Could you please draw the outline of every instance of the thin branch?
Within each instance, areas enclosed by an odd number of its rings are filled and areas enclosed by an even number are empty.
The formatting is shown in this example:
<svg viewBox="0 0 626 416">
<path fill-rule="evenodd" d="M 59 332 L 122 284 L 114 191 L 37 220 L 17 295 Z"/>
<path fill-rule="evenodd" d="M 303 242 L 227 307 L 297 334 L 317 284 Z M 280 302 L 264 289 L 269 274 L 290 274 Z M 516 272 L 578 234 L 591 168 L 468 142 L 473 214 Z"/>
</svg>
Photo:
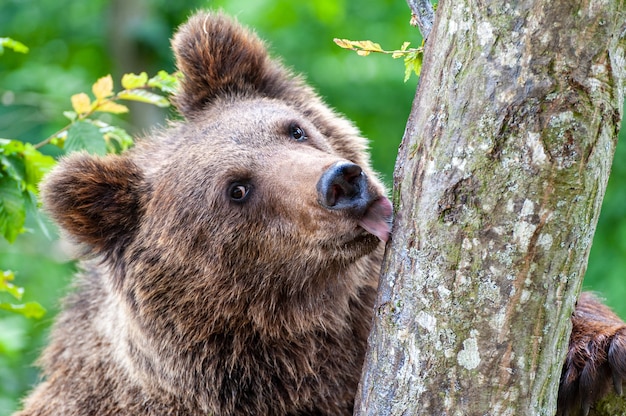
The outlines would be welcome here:
<svg viewBox="0 0 626 416">
<path fill-rule="evenodd" d="M 411 24 L 416 23 L 424 39 L 425 41 L 432 30 L 434 19 L 434 10 L 430 0 L 406 0 L 412 12 Z"/>
</svg>

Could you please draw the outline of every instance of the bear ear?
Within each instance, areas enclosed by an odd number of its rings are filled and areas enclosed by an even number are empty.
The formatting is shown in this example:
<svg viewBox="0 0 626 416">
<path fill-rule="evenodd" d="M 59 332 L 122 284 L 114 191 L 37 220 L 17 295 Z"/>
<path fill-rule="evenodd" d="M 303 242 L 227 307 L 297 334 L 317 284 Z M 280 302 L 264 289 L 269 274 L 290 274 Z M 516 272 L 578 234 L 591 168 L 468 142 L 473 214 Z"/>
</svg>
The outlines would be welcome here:
<svg viewBox="0 0 626 416">
<path fill-rule="evenodd" d="M 97 157 L 82 153 L 76 153 L 62 160 L 59 164 L 45 179 L 41 187 L 41 193 L 45 209 L 60 226 L 80 242 L 88 245 L 93 252 L 111 252 L 124 246 L 133 235 L 138 226 L 142 211 L 141 200 L 141 189 L 143 178 L 140 169 L 127 157 L 111 155 L 104 157 Z"/>
<path fill-rule="evenodd" d="M 184 76 L 180 90 L 174 98 L 175 103 L 180 112 L 187 118 L 191 117 L 217 98 L 232 95 L 277 97 L 282 95 L 286 88 L 293 80 L 293 76 L 279 63 L 269 58 L 265 45 L 258 37 L 231 18 L 217 12 L 200 12 L 193 16 L 179 28 L 172 41 L 172 45 L 176 58 L 177 66 Z"/>
</svg>

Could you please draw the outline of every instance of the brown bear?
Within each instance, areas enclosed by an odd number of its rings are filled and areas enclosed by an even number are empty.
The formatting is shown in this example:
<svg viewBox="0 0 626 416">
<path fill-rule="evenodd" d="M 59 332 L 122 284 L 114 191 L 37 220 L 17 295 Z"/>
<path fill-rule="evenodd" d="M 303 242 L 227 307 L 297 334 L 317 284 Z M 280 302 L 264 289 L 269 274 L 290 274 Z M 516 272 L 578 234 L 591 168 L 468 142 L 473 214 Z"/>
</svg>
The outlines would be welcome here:
<svg viewBox="0 0 626 416">
<path fill-rule="evenodd" d="M 174 102 L 186 119 L 139 143 L 125 155 L 100 157 L 77 153 L 64 159 L 46 180 L 41 190 L 47 210 L 64 231 L 84 248 L 85 259 L 75 289 L 58 318 L 41 361 L 45 378 L 26 400 L 20 416 L 76 415 L 351 415 L 367 339 L 384 244 L 390 233 L 391 204 L 371 167 L 365 141 L 351 123 L 327 107 L 305 82 L 268 57 L 263 42 L 225 15 L 201 12 L 192 17 L 174 37 L 173 46 L 184 80 Z M 568 358 L 562 389 L 569 403 L 580 399 L 579 389 L 603 384 L 617 373 L 620 384 L 626 365 L 612 358 L 623 357 L 625 334 L 621 321 L 594 343 L 593 318 L 579 307 L 574 325 L 573 349 L 598 348 L 593 355 Z M 595 305 L 601 320 L 608 313 L 592 298 L 583 298 L 583 303 Z M 582 406 L 598 396 L 583 395 Z M 587 367 L 604 369 L 587 374 Z"/>
</svg>

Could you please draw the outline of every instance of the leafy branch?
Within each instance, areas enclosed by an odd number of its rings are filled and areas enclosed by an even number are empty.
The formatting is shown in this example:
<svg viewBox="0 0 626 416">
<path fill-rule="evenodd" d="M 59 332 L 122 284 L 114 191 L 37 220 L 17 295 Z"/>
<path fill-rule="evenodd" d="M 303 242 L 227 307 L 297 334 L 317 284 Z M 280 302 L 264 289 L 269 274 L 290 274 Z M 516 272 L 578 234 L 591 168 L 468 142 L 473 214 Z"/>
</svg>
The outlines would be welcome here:
<svg viewBox="0 0 626 416">
<path fill-rule="evenodd" d="M 115 126 L 95 117 L 96 113 L 122 114 L 129 111 L 128 107 L 118 102 L 123 100 L 147 103 L 161 107 L 170 106 L 168 98 L 152 91 L 156 90 L 169 95 L 176 91 L 181 75 L 159 71 L 156 76 L 149 78 L 146 73 L 124 75 L 121 80 L 122 90 L 115 94 L 112 77 L 108 75 L 97 80 L 92 87 L 93 99 L 86 93 L 75 94 L 71 98 L 72 110 L 63 113 L 70 121 L 67 125 L 44 140 L 36 144 L 0 138 L 0 235 L 10 243 L 14 242 L 19 235 L 27 231 L 24 227 L 27 215 L 32 217 L 46 233 L 46 229 L 38 207 L 38 186 L 42 178 L 56 163 L 55 159 L 40 152 L 40 148 L 49 144 L 59 147 L 67 153 L 81 150 L 96 154 L 117 153 L 127 149 L 134 144 L 131 136 L 121 127 Z M 19 303 L 1 301 L 0 309 L 18 313 L 28 317 L 41 317 L 46 310 L 37 302 L 20 303 L 24 289 L 13 284 L 14 273 L 10 271 L 0 271 L 0 293 L 6 293 Z M 0 38 L 0 56 L 6 48 L 22 53 L 28 53 L 28 47 L 10 38 Z"/>
<path fill-rule="evenodd" d="M 0 37 L 0 55 L 4 54 L 4 48 L 9 48 L 16 52 L 23 53 L 28 53 L 29 50 L 27 46 L 20 42 L 10 38 L 6 37 Z"/>
<path fill-rule="evenodd" d="M 366 56 L 373 52 L 376 53 L 391 54 L 393 59 L 404 58 L 405 70 L 405 75 L 404 82 L 408 81 L 412 72 L 419 76 L 421 71 L 423 56 L 423 45 L 417 48 L 409 48 L 411 42 L 404 42 L 400 49 L 388 51 L 383 49 L 380 44 L 368 40 L 362 41 L 353 41 L 345 39 L 341 39 L 335 38 L 334 41 L 339 47 L 355 51 L 359 56 Z"/>
<path fill-rule="evenodd" d="M 144 72 L 140 74 L 124 74 L 121 82 L 124 89 L 118 93 L 114 93 L 112 76 L 108 75 L 99 79 L 92 87 L 92 91 L 95 98 L 93 102 L 87 93 L 74 94 L 71 98 L 73 111 L 67 111 L 63 113 L 71 122 L 44 140 L 33 146 L 38 149 L 48 144 L 53 144 L 68 151 L 85 150 L 98 154 L 125 150 L 132 145 L 132 138 L 122 129 L 99 120 L 90 119 L 97 112 L 116 114 L 128 113 L 129 108 L 117 102 L 123 100 L 141 102 L 163 107 L 169 107 L 169 102 L 167 98 L 149 90 L 154 89 L 170 94 L 176 90 L 180 78 L 179 74 L 170 74 L 161 70 L 157 75 L 151 78 Z"/>
<path fill-rule="evenodd" d="M 41 318 L 46 312 L 44 308 L 37 302 L 28 302 L 21 304 L 16 304 L 9 302 L 0 302 L 0 309 L 6 310 L 12 312 L 18 313 L 30 318 Z M 23 288 L 15 286 L 12 282 L 14 279 L 14 273 L 10 271 L 0 272 L 0 292 L 6 292 L 18 301 L 21 301 L 24 290 Z"/>
</svg>

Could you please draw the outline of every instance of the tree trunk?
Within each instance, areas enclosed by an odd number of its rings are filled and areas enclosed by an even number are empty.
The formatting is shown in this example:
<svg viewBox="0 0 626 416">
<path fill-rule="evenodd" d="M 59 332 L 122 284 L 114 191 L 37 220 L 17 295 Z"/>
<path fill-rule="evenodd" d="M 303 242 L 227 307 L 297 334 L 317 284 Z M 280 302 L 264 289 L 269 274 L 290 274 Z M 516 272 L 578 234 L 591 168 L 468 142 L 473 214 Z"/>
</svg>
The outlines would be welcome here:
<svg viewBox="0 0 626 416">
<path fill-rule="evenodd" d="M 357 415 L 554 415 L 558 384 L 571 325 L 569 319 L 579 292 L 615 148 L 624 97 L 626 13 L 624 0 L 583 2 L 567 0 L 478 1 L 439 1 L 435 22 L 427 42 L 421 80 L 396 164 L 393 198 L 396 215 L 392 240 L 387 247 L 368 353 L 355 409 Z"/>
</svg>

